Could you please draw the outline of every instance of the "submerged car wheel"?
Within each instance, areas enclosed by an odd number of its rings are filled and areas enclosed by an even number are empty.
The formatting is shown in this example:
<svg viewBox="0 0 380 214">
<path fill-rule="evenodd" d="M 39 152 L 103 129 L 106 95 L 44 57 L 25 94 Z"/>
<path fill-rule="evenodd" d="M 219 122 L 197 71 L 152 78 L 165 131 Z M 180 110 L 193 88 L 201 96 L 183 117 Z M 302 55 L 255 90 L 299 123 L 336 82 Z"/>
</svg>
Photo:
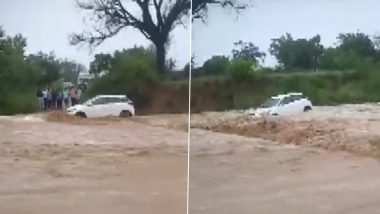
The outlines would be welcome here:
<svg viewBox="0 0 380 214">
<path fill-rule="evenodd" d="M 309 111 L 313 109 L 309 106 L 305 106 L 304 108 L 304 112 L 308 112 Z"/>
<path fill-rule="evenodd" d="M 131 112 L 127 110 L 122 110 L 124 111 L 121 111 L 119 116 L 124 118 L 129 117 L 133 116 L 132 115 L 132 113 Z"/>
<path fill-rule="evenodd" d="M 86 114 L 83 112 L 77 112 L 75 115 L 75 116 L 83 118 L 87 118 Z"/>
</svg>

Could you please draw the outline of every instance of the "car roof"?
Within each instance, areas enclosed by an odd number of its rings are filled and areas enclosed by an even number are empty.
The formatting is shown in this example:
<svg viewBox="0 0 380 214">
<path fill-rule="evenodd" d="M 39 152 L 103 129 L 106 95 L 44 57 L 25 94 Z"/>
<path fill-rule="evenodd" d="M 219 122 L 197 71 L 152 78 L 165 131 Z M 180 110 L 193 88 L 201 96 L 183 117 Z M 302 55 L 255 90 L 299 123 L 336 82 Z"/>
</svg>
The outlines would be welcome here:
<svg viewBox="0 0 380 214">
<path fill-rule="evenodd" d="M 291 92 L 293 93 L 281 94 L 274 96 L 271 97 L 274 99 L 282 99 L 289 96 L 296 95 L 303 95 L 303 93 L 295 92 Z"/>
<path fill-rule="evenodd" d="M 99 97 L 114 98 L 127 98 L 127 96 L 125 95 L 98 95 L 95 97 Z"/>
</svg>

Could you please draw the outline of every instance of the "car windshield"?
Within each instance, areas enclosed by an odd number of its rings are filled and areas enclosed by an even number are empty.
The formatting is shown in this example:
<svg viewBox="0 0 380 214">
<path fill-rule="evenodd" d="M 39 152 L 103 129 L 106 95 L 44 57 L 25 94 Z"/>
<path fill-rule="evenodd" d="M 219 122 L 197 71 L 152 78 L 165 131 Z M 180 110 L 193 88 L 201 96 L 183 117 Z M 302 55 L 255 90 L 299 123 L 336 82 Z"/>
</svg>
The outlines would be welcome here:
<svg viewBox="0 0 380 214">
<path fill-rule="evenodd" d="M 90 99 L 89 99 L 82 103 L 84 105 L 88 105 L 92 103 L 93 99 L 94 98 Z"/>
<path fill-rule="evenodd" d="M 264 102 L 260 107 L 265 108 L 273 107 L 273 106 L 277 105 L 280 100 L 281 99 L 275 98 L 270 98 Z"/>
</svg>

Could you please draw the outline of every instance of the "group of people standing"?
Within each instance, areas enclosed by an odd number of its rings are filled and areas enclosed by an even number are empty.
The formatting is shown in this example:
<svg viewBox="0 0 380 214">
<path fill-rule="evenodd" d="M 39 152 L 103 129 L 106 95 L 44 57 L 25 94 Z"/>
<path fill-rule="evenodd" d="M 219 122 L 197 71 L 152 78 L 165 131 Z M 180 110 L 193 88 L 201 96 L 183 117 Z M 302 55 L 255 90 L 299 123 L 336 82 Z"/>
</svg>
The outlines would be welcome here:
<svg viewBox="0 0 380 214">
<path fill-rule="evenodd" d="M 78 104 L 81 94 L 81 89 L 78 87 L 71 86 L 73 87 L 59 88 L 54 88 L 38 89 L 36 93 L 40 110 L 51 110 L 55 109 L 60 110 Z"/>
</svg>

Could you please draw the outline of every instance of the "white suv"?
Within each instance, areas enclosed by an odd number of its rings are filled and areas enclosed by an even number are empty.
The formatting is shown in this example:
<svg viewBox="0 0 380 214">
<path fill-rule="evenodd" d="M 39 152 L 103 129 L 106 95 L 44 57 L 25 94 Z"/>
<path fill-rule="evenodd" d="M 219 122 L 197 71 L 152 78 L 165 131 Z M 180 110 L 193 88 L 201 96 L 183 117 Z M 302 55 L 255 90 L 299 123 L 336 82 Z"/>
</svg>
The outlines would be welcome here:
<svg viewBox="0 0 380 214">
<path fill-rule="evenodd" d="M 111 116 L 129 117 L 135 115 L 135 111 L 133 103 L 127 96 L 123 95 L 98 95 L 93 98 L 88 100 L 82 104 L 79 104 L 68 108 L 67 111 L 68 114 L 74 115 L 87 118 L 91 118 Z"/>
<path fill-rule="evenodd" d="M 261 106 L 254 111 L 247 112 L 251 115 L 257 116 L 274 115 L 272 116 L 281 115 L 290 115 L 302 112 L 306 112 L 312 110 L 312 104 L 310 100 L 301 93 L 290 93 L 286 94 L 274 96 L 265 101 Z"/>
</svg>

